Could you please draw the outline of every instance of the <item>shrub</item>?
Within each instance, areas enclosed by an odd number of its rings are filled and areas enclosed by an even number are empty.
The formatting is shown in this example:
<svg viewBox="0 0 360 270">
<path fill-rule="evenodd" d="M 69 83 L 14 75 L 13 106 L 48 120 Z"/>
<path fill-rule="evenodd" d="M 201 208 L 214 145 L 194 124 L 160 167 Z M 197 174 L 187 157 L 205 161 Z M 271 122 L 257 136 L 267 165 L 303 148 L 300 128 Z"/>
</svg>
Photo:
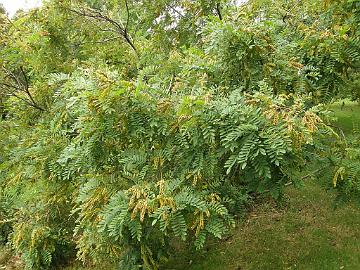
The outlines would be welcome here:
<svg viewBox="0 0 360 270">
<path fill-rule="evenodd" d="M 284 185 L 289 181 L 297 181 L 296 177 L 303 164 L 302 147 L 313 143 L 312 139 L 318 128 L 325 127 L 318 115 L 317 108 L 307 109 L 303 102 L 295 96 L 275 97 L 269 94 L 259 92 L 252 95 L 245 95 L 238 89 L 224 96 L 213 95 L 210 90 L 205 89 L 197 94 L 180 93 L 176 95 L 160 98 L 152 94 L 150 89 L 140 89 L 131 82 L 115 81 L 116 73 L 104 72 L 111 84 L 97 79 L 97 72 L 88 71 L 75 74 L 62 82 L 54 101 L 52 113 L 47 120 L 36 125 L 11 153 L 7 166 L 12 168 L 12 172 L 3 176 L 2 184 L 8 188 L 18 188 L 18 199 L 23 203 L 15 211 L 16 223 L 13 228 L 12 241 L 14 248 L 22 254 L 28 268 L 45 268 L 57 263 L 63 257 L 68 257 L 73 245 L 77 245 L 78 257 L 85 261 L 89 259 L 133 262 L 135 267 L 141 264 L 155 270 L 161 258 L 166 257 L 170 239 L 192 240 L 197 248 L 201 248 L 209 236 L 221 238 L 234 224 L 234 215 L 244 211 L 244 205 L 251 194 L 267 191 L 275 198 L 281 197 Z M 14 174 L 19 175 L 16 182 L 6 181 Z M 267 85 L 263 84 L 262 88 L 266 93 Z"/>
</svg>

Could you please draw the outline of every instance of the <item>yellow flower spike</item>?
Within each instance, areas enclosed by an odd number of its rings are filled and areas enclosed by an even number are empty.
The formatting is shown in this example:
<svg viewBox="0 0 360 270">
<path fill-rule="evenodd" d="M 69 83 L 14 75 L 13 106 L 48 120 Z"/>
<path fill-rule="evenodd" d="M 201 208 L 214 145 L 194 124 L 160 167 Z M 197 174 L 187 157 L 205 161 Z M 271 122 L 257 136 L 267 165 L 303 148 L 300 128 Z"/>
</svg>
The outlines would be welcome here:
<svg viewBox="0 0 360 270">
<path fill-rule="evenodd" d="M 159 188 L 159 194 L 164 194 L 165 190 L 165 180 L 161 179 L 161 180 L 157 182 L 156 186 L 160 187 Z"/>
<path fill-rule="evenodd" d="M 339 167 L 335 173 L 333 179 L 333 187 L 335 188 L 337 187 L 337 183 L 340 177 L 341 180 L 345 179 L 344 178 L 345 168 L 343 167 Z"/>
<path fill-rule="evenodd" d="M 199 219 L 199 225 L 200 229 L 203 229 L 204 227 L 204 213 L 202 212 L 200 212 Z"/>
<path fill-rule="evenodd" d="M 140 214 L 140 221 L 142 222 L 144 221 L 146 212 L 148 209 L 147 201 L 145 200 L 143 200 Z"/>
</svg>

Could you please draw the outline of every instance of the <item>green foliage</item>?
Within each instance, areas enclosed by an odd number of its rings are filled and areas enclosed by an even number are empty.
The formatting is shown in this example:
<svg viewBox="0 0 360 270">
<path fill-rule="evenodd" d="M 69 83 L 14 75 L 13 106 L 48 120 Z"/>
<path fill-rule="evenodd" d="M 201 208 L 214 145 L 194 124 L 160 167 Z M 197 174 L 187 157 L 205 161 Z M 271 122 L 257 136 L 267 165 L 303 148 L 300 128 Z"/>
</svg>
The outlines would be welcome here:
<svg viewBox="0 0 360 270">
<path fill-rule="evenodd" d="M 7 167 L 20 163 L 12 172 L 19 175 L 18 183 L 14 184 L 6 181 L 12 174 L 4 175 L 5 188 L 25 188 L 20 194 L 20 200 L 27 203 L 15 213 L 18 222 L 13 226 L 13 247 L 21 252 L 28 267 L 45 267 L 56 261 L 56 253 L 66 256 L 62 250 L 72 244 L 70 231 L 74 229 L 79 258 L 101 260 L 110 254 L 114 261 L 120 260 L 124 250 L 136 250 L 136 263 L 140 258 L 145 266 L 155 268 L 166 252 L 169 240 L 175 237 L 185 240 L 193 237 L 196 248 L 201 248 L 208 236 L 222 237 L 234 223 L 233 216 L 240 211 L 247 198 L 244 194 L 260 193 L 268 189 L 275 198 L 280 197 L 285 184 L 301 166 L 300 146 L 311 142 L 315 129 L 323 124 L 315 113 L 307 110 L 297 97 L 274 97 L 260 93 L 246 97 L 239 91 L 234 91 L 228 96 L 216 96 L 208 92 L 196 95 L 180 94 L 160 99 L 134 83 L 123 81 L 113 82 L 117 76 L 117 72 L 85 70 L 70 77 L 58 74 L 51 77 L 51 83 L 59 87 L 55 96 L 52 114 L 30 131 L 31 136 L 22 143 L 10 156 Z M 74 191 L 77 195 L 75 200 L 69 198 Z M 285 105 L 289 111 L 280 112 Z M 22 144 L 29 145 L 25 150 Z M 75 225 L 71 217 L 76 218 Z"/>
<path fill-rule="evenodd" d="M 328 136 L 332 131 L 321 118 L 324 113 L 319 101 L 328 100 L 322 89 L 333 99 L 339 91 L 339 83 L 356 77 L 356 66 L 359 60 L 354 20 L 358 19 L 352 12 L 352 6 L 336 4 L 323 8 L 320 15 L 314 13 L 306 24 L 297 16 L 289 26 L 282 19 L 278 10 L 263 10 L 254 2 L 238 7 L 231 1 L 156 1 L 128 1 L 47 1 L 42 8 L 18 15 L 13 21 L 6 19 L 1 21 L 2 32 L 0 86 L 0 161 L 0 225 L 1 241 L 8 241 L 16 252 L 21 254 L 28 269 L 50 269 L 75 257 L 86 263 L 114 263 L 125 269 L 158 269 L 160 262 L 170 255 L 172 240 L 190 241 L 199 250 L 209 237 L 222 238 L 235 223 L 234 218 L 245 211 L 249 199 L 265 192 L 279 200 L 288 181 L 297 184 L 302 181 L 299 176 L 308 156 L 317 151 L 319 135 Z M 333 11 L 349 8 L 348 17 L 337 18 L 338 25 L 332 25 Z"/>
<path fill-rule="evenodd" d="M 333 183 L 333 187 L 339 189 L 339 201 L 346 201 L 350 199 L 354 199 L 355 201 L 359 202 L 360 188 L 360 144 L 359 137 L 356 133 L 356 135 L 348 141 L 345 141 L 335 149 L 335 152 L 333 156 L 333 161 L 335 165 L 334 170 Z"/>
</svg>

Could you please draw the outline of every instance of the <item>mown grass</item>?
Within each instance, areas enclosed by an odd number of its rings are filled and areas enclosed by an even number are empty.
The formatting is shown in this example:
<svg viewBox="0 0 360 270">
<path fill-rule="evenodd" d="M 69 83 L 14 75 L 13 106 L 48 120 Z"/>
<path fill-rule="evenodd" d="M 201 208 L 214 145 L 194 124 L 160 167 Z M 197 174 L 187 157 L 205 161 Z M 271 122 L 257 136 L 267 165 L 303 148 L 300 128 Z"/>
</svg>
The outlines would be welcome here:
<svg viewBox="0 0 360 270">
<path fill-rule="evenodd" d="M 188 248 L 178 248 L 177 253 L 173 259 L 163 265 L 162 269 L 175 270 L 243 270 L 298 269 L 311 270 L 360 269 L 360 210 L 357 206 L 349 204 L 334 208 L 335 193 L 330 189 L 332 171 L 324 171 L 321 177 L 307 180 L 306 184 L 301 188 L 287 187 L 285 198 L 285 202 L 281 208 L 271 201 L 265 200 L 250 211 L 245 219 L 239 222 L 229 238 L 225 240 L 211 241 L 204 250 L 197 252 Z M 346 134 L 350 134 L 354 129 L 360 131 L 360 105 L 345 100 L 343 106 L 341 101 L 328 106 L 338 119 L 333 123 Z M 90 269 L 89 267 L 82 267 L 75 264 L 65 270 L 81 270 Z M 110 270 L 110 267 L 101 267 L 92 269 Z M 6 251 L 0 248 L 0 258 Z"/>
<path fill-rule="evenodd" d="M 215 270 L 278 269 L 360 269 L 360 211 L 353 204 L 334 209 L 334 202 L 335 196 L 331 191 L 326 191 L 325 184 L 312 180 L 301 189 L 289 188 L 286 193 L 287 201 L 285 208 L 280 208 L 269 202 L 259 205 L 250 212 L 246 221 L 238 225 L 234 231 L 231 238 L 225 241 L 216 241 L 201 253 L 196 254 L 189 252 L 179 254 L 178 258 L 168 263 L 164 269 Z"/>
<path fill-rule="evenodd" d="M 343 132 L 348 134 L 352 132 L 353 130 L 358 131 L 360 131 L 360 104 L 356 102 L 354 102 L 347 100 L 342 100 L 329 105 L 329 109 L 334 112 L 334 116 L 338 119 L 333 124 L 343 130 Z"/>
</svg>

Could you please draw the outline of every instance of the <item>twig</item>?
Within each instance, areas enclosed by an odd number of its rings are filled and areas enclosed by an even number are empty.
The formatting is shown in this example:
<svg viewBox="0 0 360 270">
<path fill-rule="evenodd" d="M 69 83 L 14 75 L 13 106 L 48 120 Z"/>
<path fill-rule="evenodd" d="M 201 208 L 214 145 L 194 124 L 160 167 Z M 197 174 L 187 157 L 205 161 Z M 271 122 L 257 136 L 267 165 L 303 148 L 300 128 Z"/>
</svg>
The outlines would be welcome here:
<svg viewBox="0 0 360 270">
<path fill-rule="evenodd" d="M 39 106 L 35 103 L 30 102 L 26 99 L 25 99 L 14 93 L 10 93 L 10 95 L 15 97 L 18 98 L 18 99 L 23 101 L 28 105 L 41 111 L 46 111 L 41 107 Z"/>
<path fill-rule="evenodd" d="M 38 105 L 37 104 L 31 94 L 29 90 L 29 83 L 26 73 L 24 71 L 22 66 L 21 65 L 20 69 L 25 81 L 24 90 L 27 95 L 31 101 L 33 105 L 33 107 L 38 109 L 42 111 L 44 111 L 45 110 Z"/>
<path fill-rule="evenodd" d="M 324 170 L 326 167 L 322 167 L 324 168 L 320 168 L 314 171 L 313 171 L 310 173 L 300 178 L 302 180 L 304 180 L 314 175 L 319 172 Z M 291 182 L 286 183 L 285 186 L 289 186 L 293 184 L 292 180 Z"/>
<path fill-rule="evenodd" d="M 129 9 L 127 1 L 125 1 L 126 8 L 127 14 L 127 19 L 125 27 L 121 22 L 118 22 L 111 18 L 101 13 L 101 11 L 92 9 L 84 10 L 80 11 L 73 9 L 69 8 L 68 10 L 80 16 L 91 18 L 97 20 L 106 22 L 110 24 L 115 27 L 117 31 L 107 29 L 101 31 L 110 31 L 115 32 L 125 39 L 125 40 L 131 47 L 135 52 L 137 55 L 138 53 L 137 49 L 129 34 L 128 29 L 129 22 L 130 18 Z"/>
<path fill-rule="evenodd" d="M 167 8 L 168 7 L 171 9 L 181 17 L 185 17 L 184 16 L 181 12 L 171 5 L 169 4 L 167 4 Z"/>
<path fill-rule="evenodd" d="M 130 16 L 128 4 L 128 2 L 129 1 L 125 0 L 125 4 L 126 8 L 127 17 L 124 31 L 125 31 L 126 34 L 128 30 L 128 28 Z"/>
<path fill-rule="evenodd" d="M 311 172 L 311 173 L 308 174 L 300 178 L 302 180 L 304 180 L 312 176 L 317 173 L 326 169 L 327 167 L 328 166 L 324 167 L 323 167 Z M 284 184 L 285 187 L 289 186 L 294 184 L 294 182 L 292 181 L 289 182 Z M 269 190 L 264 190 L 261 194 L 267 193 L 271 191 Z"/>
<path fill-rule="evenodd" d="M 9 77 L 15 82 L 16 86 L 12 84 L 9 84 L 4 82 L 0 82 L 0 86 L 4 89 L 7 90 L 5 87 L 14 89 L 14 92 L 9 92 L 9 95 L 13 96 L 25 102 L 26 104 L 31 106 L 42 111 L 46 110 L 37 104 L 37 103 L 32 96 L 32 95 L 29 90 L 29 81 L 23 68 L 24 67 L 19 68 L 21 73 L 23 77 L 24 82 L 21 82 L 19 78 L 11 71 L 3 67 L 2 69 L 7 75 L 5 78 Z M 22 92 L 29 98 L 27 99 L 23 98 L 19 96 L 19 95 L 15 93 L 16 91 L 21 92 Z"/>
<path fill-rule="evenodd" d="M 222 16 L 221 11 L 220 4 L 221 3 L 217 2 L 216 7 L 216 11 L 220 20 L 222 20 Z"/>
</svg>

